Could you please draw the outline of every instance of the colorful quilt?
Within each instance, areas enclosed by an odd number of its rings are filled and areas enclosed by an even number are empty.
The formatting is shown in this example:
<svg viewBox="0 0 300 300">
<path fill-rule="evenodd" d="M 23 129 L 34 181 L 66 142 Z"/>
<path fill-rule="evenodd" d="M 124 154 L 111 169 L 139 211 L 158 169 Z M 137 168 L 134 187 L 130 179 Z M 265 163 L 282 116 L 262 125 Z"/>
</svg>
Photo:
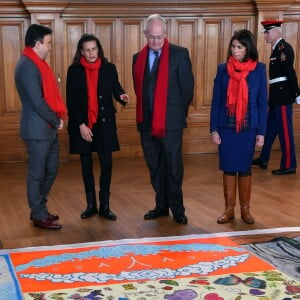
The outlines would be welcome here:
<svg viewBox="0 0 300 300">
<path fill-rule="evenodd" d="M 181 300 L 197 299 L 212 300 L 233 299 L 237 300 L 256 299 L 264 300 L 273 299 L 300 299 L 300 282 L 279 271 L 270 264 L 250 252 L 246 248 L 236 244 L 230 237 L 220 236 L 205 237 L 193 235 L 189 236 L 134 240 L 127 240 L 71 245 L 60 247 L 25 248 L 9 252 L 9 256 L 0 252 L 1 265 L 0 278 L 0 300 L 36 299 L 47 300 L 52 299 L 61 300 L 68 299 L 153 300 L 165 299 L 172 300 Z M 3 294 L 14 291 L 14 296 L 1 298 Z M 2 259 L 4 263 L 6 272 L 2 272 Z M 22 293 L 18 290 L 20 285 Z"/>
</svg>

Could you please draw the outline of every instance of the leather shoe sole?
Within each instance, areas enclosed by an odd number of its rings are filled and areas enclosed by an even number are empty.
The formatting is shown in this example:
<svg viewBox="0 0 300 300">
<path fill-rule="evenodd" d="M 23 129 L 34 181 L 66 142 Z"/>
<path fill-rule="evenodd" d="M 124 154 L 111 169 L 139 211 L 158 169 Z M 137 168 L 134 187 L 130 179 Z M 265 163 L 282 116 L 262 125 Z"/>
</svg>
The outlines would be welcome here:
<svg viewBox="0 0 300 300">
<path fill-rule="evenodd" d="M 174 221 L 175 222 L 179 224 L 183 224 L 184 225 L 188 223 L 188 221 L 187 217 L 183 214 L 184 215 L 175 215 L 173 219 Z"/>
<path fill-rule="evenodd" d="M 153 209 L 155 210 L 151 210 L 144 215 L 144 219 L 147 220 L 154 219 L 158 218 L 162 216 L 169 216 L 169 210 L 163 210 Z"/>
<path fill-rule="evenodd" d="M 261 159 L 259 158 L 257 158 L 252 161 L 252 165 L 256 165 L 263 169 L 267 169 L 268 165 L 268 163 L 266 162 L 261 161 Z"/>
<path fill-rule="evenodd" d="M 275 175 L 281 175 L 296 174 L 296 169 L 294 168 L 283 168 L 285 169 L 280 169 L 272 170 L 272 174 Z"/>
<path fill-rule="evenodd" d="M 59 224 L 52 221 L 48 219 L 44 220 L 39 220 L 33 219 L 33 225 L 40 228 L 47 229 L 58 230 L 62 228 L 62 225 Z"/>
<path fill-rule="evenodd" d="M 52 221 L 58 220 L 59 219 L 59 215 L 53 214 L 52 214 L 48 212 L 48 219 Z M 30 219 L 32 222 L 33 219 L 32 212 L 30 215 Z"/>
</svg>

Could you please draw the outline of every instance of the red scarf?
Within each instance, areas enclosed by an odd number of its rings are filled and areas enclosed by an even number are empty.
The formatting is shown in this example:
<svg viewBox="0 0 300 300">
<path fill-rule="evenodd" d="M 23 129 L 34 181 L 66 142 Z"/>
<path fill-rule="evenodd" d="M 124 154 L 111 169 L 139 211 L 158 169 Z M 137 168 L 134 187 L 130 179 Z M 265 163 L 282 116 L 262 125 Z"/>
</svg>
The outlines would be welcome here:
<svg viewBox="0 0 300 300">
<path fill-rule="evenodd" d="M 154 94 L 154 106 L 152 124 L 152 128 L 151 132 L 153 136 L 160 137 L 165 137 L 166 119 L 166 109 L 167 103 L 169 67 L 169 43 L 167 39 L 165 39 L 160 58 L 159 68 L 157 78 Z M 134 68 L 134 83 L 135 91 L 137 99 L 136 110 L 136 120 L 138 124 L 143 121 L 142 89 L 144 77 L 145 70 L 149 49 L 147 44 L 141 51 L 138 56 Z"/>
<path fill-rule="evenodd" d="M 229 81 L 227 93 L 227 102 L 226 106 L 228 109 L 228 116 L 236 116 L 236 132 L 239 132 L 245 123 L 245 116 L 247 112 L 249 95 L 248 92 L 248 87 L 246 79 L 250 71 L 254 70 L 257 64 L 257 61 L 249 60 L 245 62 L 241 62 L 231 56 L 228 60 L 227 65 L 227 71 L 230 78 Z"/>
<path fill-rule="evenodd" d="M 98 115 L 98 96 L 97 98 L 98 90 L 98 78 L 99 70 L 101 66 L 101 59 L 98 58 L 95 62 L 91 63 L 87 62 L 85 58 L 81 56 L 80 61 L 80 63 L 85 69 L 87 81 L 88 97 L 88 126 L 91 130 L 93 126 L 96 123 Z"/>
<path fill-rule="evenodd" d="M 42 82 L 43 96 L 46 102 L 51 109 L 57 114 L 58 118 L 66 120 L 67 118 L 67 109 L 64 103 L 61 95 L 54 75 L 51 69 L 45 60 L 42 60 L 35 52 L 31 47 L 25 47 L 24 52 L 23 50 L 23 55 L 26 56 L 36 65 L 40 72 L 42 77 Z"/>
</svg>

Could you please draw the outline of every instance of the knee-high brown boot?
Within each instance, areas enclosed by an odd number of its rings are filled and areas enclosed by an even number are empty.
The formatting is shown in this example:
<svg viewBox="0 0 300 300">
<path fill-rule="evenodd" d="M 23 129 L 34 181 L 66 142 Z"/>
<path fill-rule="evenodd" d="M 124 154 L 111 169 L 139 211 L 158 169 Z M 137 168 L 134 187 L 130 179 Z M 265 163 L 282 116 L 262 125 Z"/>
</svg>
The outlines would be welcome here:
<svg viewBox="0 0 300 300">
<path fill-rule="evenodd" d="M 249 210 L 250 208 L 249 204 L 251 195 L 252 178 L 252 174 L 248 176 L 239 176 L 238 178 L 239 196 L 241 215 L 241 217 L 244 222 L 248 224 L 252 224 L 254 223 L 254 219 Z"/>
<path fill-rule="evenodd" d="M 217 223 L 222 224 L 229 222 L 232 219 L 234 219 L 234 210 L 236 203 L 236 185 L 237 179 L 235 175 L 230 175 L 224 174 L 223 177 L 223 184 L 225 203 L 225 212 L 217 219 Z"/>
</svg>

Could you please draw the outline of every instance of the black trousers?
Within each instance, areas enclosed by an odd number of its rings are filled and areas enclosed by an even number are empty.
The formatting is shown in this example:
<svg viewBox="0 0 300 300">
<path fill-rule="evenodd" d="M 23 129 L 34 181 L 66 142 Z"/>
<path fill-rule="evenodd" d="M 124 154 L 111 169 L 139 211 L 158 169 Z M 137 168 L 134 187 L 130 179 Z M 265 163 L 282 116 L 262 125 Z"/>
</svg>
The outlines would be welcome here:
<svg viewBox="0 0 300 300">
<path fill-rule="evenodd" d="M 167 130 L 165 138 L 157 138 L 151 135 L 151 131 L 140 131 L 140 137 L 144 155 L 150 174 L 151 183 L 156 194 L 155 201 L 156 199 L 156 209 L 165 210 L 169 208 L 171 209 L 174 215 L 183 214 L 185 210 L 183 203 L 182 185 L 184 169 L 182 155 L 182 141 L 183 130 Z"/>
<path fill-rule="evenodd" d="M 110 187 L 112 174 L 112 152 L 105 153 L 97 153 L 98 155 L 101 171 L 99 182 L 99 186 L 101 193 L 107 193 L 110 191 Z M 93 169 L 93 160 L 92 153 L 88 153 L 86 154 L 80 154 L 82 173 L 83 183 L 84 181 L 85 192 L 95 191 L 95 183 Z"/>
</svg>

